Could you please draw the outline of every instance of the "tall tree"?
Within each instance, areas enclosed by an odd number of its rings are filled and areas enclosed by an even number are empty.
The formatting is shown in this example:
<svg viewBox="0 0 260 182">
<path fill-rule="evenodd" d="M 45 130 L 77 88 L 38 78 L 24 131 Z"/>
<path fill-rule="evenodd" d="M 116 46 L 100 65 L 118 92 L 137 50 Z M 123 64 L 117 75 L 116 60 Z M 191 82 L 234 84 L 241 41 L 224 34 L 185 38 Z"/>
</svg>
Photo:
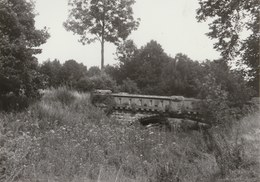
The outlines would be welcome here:
<svg viewBox="0 0 260 182">
<path fill-rule="evenodd" d="M 71 7 L 70 13 L 68 18 L 64 25 L 66 29 L 80 35 L 80 42 L 84 45 L 85 43 L 89 43 L 93 42 L 97 40 L 101 43 L 101 69 L 105 68 L 104 67 L 104 47 L 105 41 L 113 43 L 117 45 L 121 40 L 125 40 L 130 33 L 138 27 L 139 21 L 134 19 L 133 14 L 132 5 L 136 2 L 133 0 L 74 0 L 70 0 L 69 4 Z"/>
<path fill-rule="evenodd" d="M 205 21 L 210 17 L 213 21 L 209 24 L 210 32 L 207 34 L 210 38 L 219 40 L 215 43 L 214 48 L 220 52 L 225 60 L 240 60 L 239 63 L 244 63 L 250 67 L 251 71 L 249 72 L 249 76 L 253 77 L 253 81 L 251 82 L 255 89 L 259 91 L 259 51 L 259 41 L 260 15 L 259 17 L 260 5 L 259 0 L 228 0 L 224 1 L 220 0 L 199 0 L 200 7 L 197 12 L 197 19 L 200 21 Z M 246 31 L 250 35 L 246 38 L 242 38 Z"/>
<path fill-rule="evenodd" d="M 37 30 L 35 27 L 35 21 L 34 6 L 32 3 L 25 0 L 1 0 L 0 3 L 0 97 L 4 97 L 11 94 L 15 95 L 17 97 L 22 97 L 33 98 L 37 96 L 38 91 L 40 84 L 40 75 L 37 69 L 37 60 L 34 55 L 41 52 L 41 50 L 36 48 L 45 43 L 49 35 L 45 29 L 41 30 Z"/>
</svg>

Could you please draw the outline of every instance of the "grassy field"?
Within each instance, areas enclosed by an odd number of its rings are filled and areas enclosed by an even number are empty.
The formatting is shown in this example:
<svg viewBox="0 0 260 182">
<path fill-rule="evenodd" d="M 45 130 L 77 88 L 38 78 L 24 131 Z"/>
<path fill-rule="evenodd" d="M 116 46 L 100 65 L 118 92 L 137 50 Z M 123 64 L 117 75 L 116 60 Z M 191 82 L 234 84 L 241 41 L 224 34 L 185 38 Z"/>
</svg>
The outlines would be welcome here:
<svg viewBox="0 0 260 182">
<path fill-rule="evenodd" d="M 215 139 L 220 155 L 208 150 L 207 141 L 200 131 L 190 131 L 182 132 L 178 131 L 166 132 L 151 128 L 146 129 L 138 124 L 130 126 L 108 117 L 100 110 L 92 106 L 89 100 L 89 95 L 71 91 L 64 88 L 53 90 L 45 91 L 43 98 L 38 102 L 30 106 L 28 110 L 18 113 L 0 113 L 0 181 L 40 181 L 53 181 L 116 182 L 172 182 L 219 181 L 254 182 L 259 180 L 260 146 L 260 112 L 255 112 L 232 125 L 232 129 L 226 130 L 219 128 L 212 128 L 210 132 Z M 219 170 L 225 166 L 228 172 L 225 176 L 221 176 Z M 218 161 L 226 161 L 220 165 Z M 234 163 L 239 166 L 232 167 Z M 234 158 L 240 161 L 230 160 Z"/>
</svg>

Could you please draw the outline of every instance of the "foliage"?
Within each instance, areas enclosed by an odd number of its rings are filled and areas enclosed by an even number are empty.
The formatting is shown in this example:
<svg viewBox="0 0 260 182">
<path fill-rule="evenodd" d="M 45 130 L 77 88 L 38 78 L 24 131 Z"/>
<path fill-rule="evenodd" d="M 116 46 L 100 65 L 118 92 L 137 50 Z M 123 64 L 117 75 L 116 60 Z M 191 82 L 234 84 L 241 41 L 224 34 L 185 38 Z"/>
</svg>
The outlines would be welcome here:
<svg viewBox="0 0 260 182">
<path fill-rule="evenodd" d="M 104 45 L 105 41 L 117 44 L 122 40 L 125 40 L 132 30 L 136 29 L 139 24 L 139 21 L 134 20 L 132 6 L 136 2 L 133 0 L 117 0 L 113 1 L 103 0 L 79 0 L 71 0 L 68 4 L 72 7 L 67 21 L 64 24 L 67 30 L 74 32 L 76 34 L 80 35 L 80 40 L 83 44 L 92 42 L 98 40 L 101 44 L 101 70 L 104 66 Z"/>
<path fill-rule="evenodd" d="M 160 44 L 153 40 L 144 46 L 137 50 L 135 46 L 132 41 L 128 41 L 124 44 L 119 47 L 117 51 L 118 59 L 120 60 L 119 71 L 118 75 L 121 80 L 125 80 L 128 78 L 132 80 L 137 83 L 137 85 L 144 94 L 162 94 L 160 87 L 158 84 L 162 80 L 161 76 L 163 72 L 163 69 L 167 63 L 172 59 L 165 53 Z"/>
<path fill-rule="evenodd" d="M 242 74 L 239 72 L 230 70 L 226 62 L 222 60 L 217 61 L 204 63 L 204 68 L 205 76 L 201 80 L 201 87 L 199 97 L 204 100 L 202 110 L 205 114 L 204 118 L 208 121 L 210 121 L 213 125 L 217 125 L 225 123 L 229 123 L 233 120 L 237 120 L 247 114 L 246 109 L 248 101 L 249 101 L 254 93 L 252 89 L 247 86 Z"/>
<path fill-rule="evenodd" d="M 38 89 L 42 87 L 41 82 L 42 82 L 42 78 L 37 69 L 37 59 L 33 55 L 38 53 L 42 50 L 35 48 L 46 42 L 48 35 L 45 29 L 41 30 L 35 29 L 35 20 L 34 22 L 35 15 L 33 11 L 33 4 L 24 0 L 5 0 L 0 2 L 0 35 L 1 39 L 0 46 L 0 95 L 3 99 L 3 97 L 10 98 L 10 95 L 14 95 L 13 99 L 15 98 L 24 97 L 29 99 L 32 98 L 36 98 L 39 96 Z M 17 99 L 16 103 L 19 104 Z M 2 108 L 5 109 L 10 109 L 8 108 Z"/>
<path fill-rule="evenodd" d="M 233 61 L 237 59 L 240 61 L 238 64 L 244 63 L 252 69 L 249 73 L 249 76 L 253 77 L 253 85 L 256 91 L 259 91 L 259 61 L 258 63 L 259 57 L 259 8 L 260 8 L 258 0 L 239 0 L 241 1 L 233 0 L 224 1 L 218 0 L 200 0 L 200 7 L 197 12 L 197 19 L 200 21 L 206 21 L 209 17 L 213 21 L 209 24 L 210 32 L 207 34 L 210 38 L 219 40 L 215 43 L 214 48 L 219 51 L 220 51 L 224 59 Z M 250 35 L 246 38 L 243 38 L 243 34 L 248 33 Z"/>
<path fill-rule="evenodd" d="M 72 88 L 76 88 L 78 83 L 82 77 L 87 76 L 88 72 L 87 71 L 87 67 L 81 63 L 79 63 L 74 60 L 70 60 L 64 61 L 66 62 L 62 64 L 57 60 L 56 59 L 52 61 L 49 60 L 44 62 L 43 63 L 40 67 L 40 71 L 46 78 L 46 84 L 48 87 L 52 87 L 57 88 L 61 86 L 67 86 Z"/>
<path fill-rule="evenodd" d="M 22 95 L 23 96 L 18 96 L 14 94 L 10 93 L 3 96 L 0 96 L 0 110 L 3 111 L 21 111 L 29 106 L 29 105 L 32 100 L 28 99 L 27 97 Z"/>
<path fill-rule="evenodd" d="M 125 41 L 119 45 L 118 46 L 116 52 L 117 59 L 118 59 L 121 65 L 128 64 L 126 63 L 130 62 L 137 53 L 138 50 L 134 42 L 130 39 Z"/>
<path fill-rule="evenodd" d="M 125 81 L 124 79 L 122 85 L 120 85 L 120 91 L 122 92 L 126 92 L 132 94 L 136 94 L 140 93 L 140 90 L 137 85 L 134 81 L 129 79 L 128 77 Z"/>
<path fill-rule="evenodd" d="M 59 76 L 63 85 L 67 85 L 71 87 L 74 87 L 80 79 L 80 78 L 84 77 L 87 73 L 87 67 L 85 66 L 81 63 L 80 64 L 78 63 L 74 60 L 67 60 L 62 66 L 60 72 L 59 71 Z"/>
<path fill-rule="evenodd" d="M 116 80 L 119 85 L 122 85 L 123 80 L 129 79 L 135 82 L 140 90 L 140 92 L 145 94 L 164 95 L 181 95 L 189 97 L 196 97 L 199 92 L 199 84 L 198 80 L 204 76 L 203 67 L 199 62 L 191 60 L 187 55 L 179 53 L 173 58 L 167 55 L 162 48 L 160 44 L 153 40 L 148 43 L 144 46 L 139 49 L 137 48 L 132 40 L 126 41 L 117 48 L 117 52 L 116 54 L 119 61 L 119 65 L 115 66 L 114 68 L 110 68 L 109 74 Z"/>
<path fill-rule="evenodd" d="M 100 71 L 99 67 L 95 66 L 91 66 L 93 67 L 90 67 L 87 73 L 87 74 L 89 77 L 96 76 L 101 74 L 101 69 Z"/>
<path fill-rule="evenodd" d="M 47 61 L 42 64 L 39 69 L 41 73 L 47 77 L 46 81 L 46 85 L 50 88 L 67 87 L 75 89 L 81 91 L 91 91 L 95 89 L 109 89 L 114 91 L 117 90 L 117 86 L 115 82 L 106 72 L 102 72 L 97 66 L 90 67 L 88 71 L 87 69 L 88 68 L 81 63 L 78 63 L 74 60 L 69 60 L 62 64 L 57 60 L 53 61 Z"/>
<path fill-rule="evenodd" d="M 166 95 L 181 95 L 187 97 L 197 97 L 200 88 L 199 81 L 204 75 L 203 68 L 201 64 L 196 61 L 192 61 L 188 56 L 180 53 L 178 53 L 173 60 L 172 60 L 167 64 L 163 70 L 162 77 L 163 79 L 161 83 L 161 88 L 165 94 Z"/>
<path fill-rule="evenodd" d="M 119 65 L 112 65 L 114 66 L 110 65 L 107 65 L 105 66 L 103 71 L 107 74 L 113 78 L 113 80 L 115 80 L 117 84 L 121 84 L 122 83 L 121 70 L 118 66 Z"/>
<path fill-rule="evenodd" d="M 81 91 L 91 91 L 95 89 L 102 89 L 114 91 L 117 90 L 117 86 L 115 82 L 110 76 L 105 73 L 101 73 L 103 74 L 93 76 L 91 77 L 84 77 L 79 80 L 76 88 Z"/>
<path fill-rule="evenodd" d="M 117 82 L 117 83 L 122 84 L 122 81 L 126 79 L 128 78 L 126 77 L 132 77 L 129 75 L 135 74 L 135 70 L 137 62 L 135 61 L 134 60 L 137 55 L 139 48 L 138 50 L 136 46 L 133 41 L 134 40 L 127 40 L 117 46 L 116 55 L 119 62 L 119 65 L 115 66 L 114 69 L 110 69 L 110 72 L 109 72 Z"/>
<path fill-rule="evenodd" d="M 239 121 L 246 115 L 252 112 L 253 108 L 252 106 L 247 104 L 254 92 L 247 86 L 242 74 L 236 71 L 231 71 L 227 64 L 224 60 L 219 60 L 217 61 L 204 63 L 204 71 L 206 75 L 201 80 L 201 87 L 199 95 L 202 100 L 201 106 L 201 111 L 203 115 L 204 121 L 211 125 L 211 128 L 203 131 L 206 145 L 209 151 L 213 153 L 220 170 L 220 175 L 224 177 L 228 176 L 232 171 L 240 169 L 242 165 L 244 165 L 243 157 L 245 148 L 241 142 L 241 137 L 238 133 L 234 138 L 235 133 L 232 134 L 234 128 L 241 124 L 235 122 Z M 233 140 L 229 137 L 234 137 Z"/>
<path fill-rule="evenodd" d="M 161 94 L 160 91 L 161 93 L 160 85 L 158 88 L 158 83 L 162 80 L 161 76 L 163 71 L 164 66 L 169 62 L 171 58 L 165 53 L 160 44 L 159 44 L 155 41 L 150 41 L 147 45 L 141 48 L 137 56 L 136 61 L 138 60 L 138 64 L 136 68 L 136 73 L 133 77 L 137 84 L 140 89 L 146 94 L 154 93 L 155 94 Z"/>
<path fill-rule="evenodd" d="M 49 87 L 53 87 L 56 88 L 61 85 L 60 70 L 61 72 L 62 65 L 59 60 L 56 59 L 52 61 L 48 60 L 42 63 L 39 70 L 40 72 L 41 73 L 47 77 L 46 80 L 47 84 L 45 84 Z"/>
</svg>

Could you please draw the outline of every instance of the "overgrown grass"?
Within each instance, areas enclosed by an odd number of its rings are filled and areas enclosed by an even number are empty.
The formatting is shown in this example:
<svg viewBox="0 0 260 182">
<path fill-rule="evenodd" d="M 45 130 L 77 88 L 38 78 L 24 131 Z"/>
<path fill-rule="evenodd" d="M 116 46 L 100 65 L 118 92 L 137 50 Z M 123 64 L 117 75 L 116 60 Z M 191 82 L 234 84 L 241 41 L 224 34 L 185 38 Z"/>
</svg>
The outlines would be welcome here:
<svg viewBox="0 0 260 182">
<path fill-rule="evenodd" d="M 89 95 L 71 91 L 64 88 L 47 91 L 40 102 L 34 104 L 26 111 L 20 113 L 0 114 L 0 181 L 94 181 L 122 182 L 127 181 L 138 182 L 145 181 L 153 182 L 182 181 L 186 182 L 199 181 L 235 181 L 256 181 L 259 162 L 259 140 L 260 128 L 258 120 L 260 115 L 259 113 L 247 117 L 233 126 L 228 134 L 216 128 L 211 130 L 217 135 L 221 131 L 227 143 L 228 149 L 220 142 L 223 152 L 234 146 L 242 146 L 244 150 L 242 164 L 237 168 L 233 169 L 224 177 L 218 176 L 219 166 L 214 153 L 209 151 L 201 131 L 177 132 L 171 132 L 159 131 L 153 128 L 145 129 L 138 124 L 130 126 L 108 117 L 100 110 L 92 106 L 89 100 Z"/>
</svg>

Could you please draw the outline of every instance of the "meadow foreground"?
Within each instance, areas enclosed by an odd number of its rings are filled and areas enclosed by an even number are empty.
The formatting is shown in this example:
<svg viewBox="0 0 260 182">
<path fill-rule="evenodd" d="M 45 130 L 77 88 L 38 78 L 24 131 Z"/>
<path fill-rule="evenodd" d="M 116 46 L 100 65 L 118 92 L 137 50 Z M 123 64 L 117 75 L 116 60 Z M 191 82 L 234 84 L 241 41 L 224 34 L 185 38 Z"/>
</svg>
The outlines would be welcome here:
<svg viewBox="0 0 260 182">
<path fill-rule="evenodd" d="M 82 94 L 68 90 L 64 88 L 47 91 L 39 102 L 33 104 L 25 111 L 18 113 L 0 113 L 0 181 L 96 181 L 119 182 L 127 181 L 138 182 L 145 181 L 154 182 L 181 181 L 185 182 L 200 181 L 222 181 L 251 182 L 259 180 L 260 148 L 260 134 L 259 111 L 253 113 L 232 125 L 231 129 L 215 128 L 210 129 L 215 142 L 214 146 L 219 148 L 217 155 L 216 150 L 210 151 L 205 137 L 201 131 L 160 131 L 154 128 L 146 129 L 137 123 L 130 126 L 107 117 L 102 111 L 91 105 L 88 94 Z M 227 173 L 222 177 L 220 173 L 220 169 L 226 169 Z"/>
</svg>

